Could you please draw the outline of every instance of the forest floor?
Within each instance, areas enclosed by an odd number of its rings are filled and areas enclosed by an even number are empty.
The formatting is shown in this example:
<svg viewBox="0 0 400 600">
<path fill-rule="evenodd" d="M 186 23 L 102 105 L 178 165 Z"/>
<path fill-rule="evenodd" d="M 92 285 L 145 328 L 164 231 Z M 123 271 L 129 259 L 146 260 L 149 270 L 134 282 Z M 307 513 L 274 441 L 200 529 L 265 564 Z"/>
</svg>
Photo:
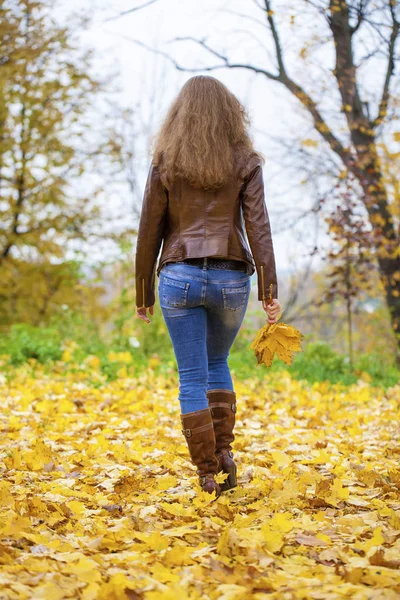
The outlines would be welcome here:
<svg viewBox="0 0 400 600">
<path fill-rule="evenodd" d="M 238 467 L 238 486 L 217 498 L 201 491 L 181 429 L 176 377 L 155 376 L 150 369 L 137 379 L 122 377 L 108 383 L 100 374 L 94 357 L 81 372 L 60 365 L 49 372 L 38 365 L 27 365 L 0 377 L 1 419 L 0 456 L 0 583 L 0 598 L 139 600 L 213 599 L 218 600 L 376 599 L 393 600 L 400 598 L 400 384 L 385 391 L 361 380 L 350 387 L 327 383 L 310 384 L 292 379 L 289 372 L 267 373 L 264 380 L 234 381 L 238 405 L 233 448 Z"/>
</svg>

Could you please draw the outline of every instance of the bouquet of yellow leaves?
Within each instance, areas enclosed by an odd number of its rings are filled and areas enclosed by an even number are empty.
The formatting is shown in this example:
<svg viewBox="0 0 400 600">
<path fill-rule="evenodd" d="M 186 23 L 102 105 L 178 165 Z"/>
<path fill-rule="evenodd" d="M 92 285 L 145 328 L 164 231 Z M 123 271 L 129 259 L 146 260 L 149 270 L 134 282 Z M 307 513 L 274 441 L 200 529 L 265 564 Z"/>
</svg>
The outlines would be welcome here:
<svg viewBox="0 0 400 600">
<path fill-rule="evenodd" d="M 257 333 L 253 341 L 248 349 L 254 349 L 254 353 L 257 359 L 258 364 L 264 363 L 267 368 L 271 366 L 275 352 L 279 358 L 289 365 L 291 365 L 294 352 L 302 351 L 300 343 L 303 334 L 293 326 L 277 322 L 272 324 L 267 322 Z M 272 283 L 270 289 L 270 296 L 269 300 L 272 300 Z M 282 316 L 283 310 L 278 314 L 278 319 Z"/>
</svg>

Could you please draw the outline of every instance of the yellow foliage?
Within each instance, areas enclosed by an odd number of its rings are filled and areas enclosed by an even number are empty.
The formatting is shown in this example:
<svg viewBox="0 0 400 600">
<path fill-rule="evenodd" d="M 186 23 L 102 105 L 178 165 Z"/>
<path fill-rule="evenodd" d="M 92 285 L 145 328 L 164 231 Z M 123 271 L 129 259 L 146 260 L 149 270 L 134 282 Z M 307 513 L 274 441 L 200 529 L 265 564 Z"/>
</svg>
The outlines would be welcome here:
<svg viewBox="0 0 400 600">
<path fill-rule="evenodd" d="M 254 339 L 248 349 L 254 349 L 254 353 L 257 359 L 258 364 L 264 363 L 268 368 L 272 363 L 275 352 L 279 358 L 289 365 L 292 363 L 292 353 L 302 351 L 300 341 L 303 336 L 295 327 L 279 322 L 272 324 L 267 322 L 257 333 Z"/>
<path fill-rule="evenodd" d="M 309 139 L 306 139 L 302 140 L 302 145 L 306 147 L 318 147 L 319 143 L 317 140 Z"/>
<path fill-rule="evenodd" d="M 108 360 L 111 362 L 118 362 L 128 364 L 132 362 L 132 356 L 130 352 L 109 352 L 107 356 Z"/>
</svg>

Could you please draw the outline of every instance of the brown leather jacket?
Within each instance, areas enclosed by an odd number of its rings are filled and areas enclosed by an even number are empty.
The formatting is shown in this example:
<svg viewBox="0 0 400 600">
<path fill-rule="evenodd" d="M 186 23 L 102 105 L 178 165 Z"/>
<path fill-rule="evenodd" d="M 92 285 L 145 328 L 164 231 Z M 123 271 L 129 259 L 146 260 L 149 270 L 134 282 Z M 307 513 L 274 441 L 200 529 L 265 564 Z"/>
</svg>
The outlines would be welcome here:
<svg viewBox="0 0 400 600">
<path fill-rule="evenodd" d="M 179 261 L 191 257 L 220 257 L 246 261 L 250 275 L 257 271 L 258 299 L 269 298 L 272 283 L 272 298 L 278 298 L 278 288 L 274 253 L 269 218 L 265 202 L 262 165 L 257 155 L 245 161 L 237 158 L 233 175 L 227 184 L 214 192 L 194 187 L 184 179 L 169 183 L 161 165 L 157 167 L 151 164 L 145 189 L 136 247 L 136 307 L 151 307 L 155 302 L 155 273 L 159 274 L 164 264 L 169 261 Z M 157 269 L 156 263 L 162 240 L 163 246 Z M 251 254 L 245 235 L 245 228 L 251 250 Z"/>
</svg>

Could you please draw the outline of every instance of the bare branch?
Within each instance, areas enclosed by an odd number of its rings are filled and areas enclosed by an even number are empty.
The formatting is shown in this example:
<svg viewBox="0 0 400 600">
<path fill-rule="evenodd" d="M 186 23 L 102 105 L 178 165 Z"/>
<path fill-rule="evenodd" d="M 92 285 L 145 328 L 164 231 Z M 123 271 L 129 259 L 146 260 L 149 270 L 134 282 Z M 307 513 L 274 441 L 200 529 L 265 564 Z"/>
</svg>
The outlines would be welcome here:
<svg viewBox="0 0 400 600">
<path fill-rule="evenodd" d="M 241 33 L 257 42 L 259 47 L 263 49 L 264 50 L 267 57 L 270 58 L 271 53 L 270 50 L 265 44 L 256 34 L 252 32 L 247 29 L 236 29 L 231 31 L 236 35 Z"/>
<path fill-rule="evenodd" d="M 227 56 L 219 52 L 212 48 L 206 43 L 204 39 L 197 39 L 190 36 L 185 36 L 181 37 L 178 37 L 171 41 L 192 41 L 196 43 L 218 58 L 222 60 L 227 64 L 228 60 Z"/>
<path fill-rule="evenodd" d="M 307 3 L 312 6 L 323 16 L 326 21 L 329 21 L 328 12 L 326 6 L 322 7 L 311 0 L 307 0 Z"/>
<path fill-rule="evenodd" d="M 180 67 L 180 70 L 189 71 L 206 71 L 221 68 L 243 68 L 257 73 L 261 73 L 271 80 L 278 81 L 280 80 L 280 74 L 275 75 L 265 69 L 253 65 L 238 63 L 230 63 L 228 57 L 212 48 L 203 40 L 201 40 L 188 36 L 184 37 L 175 38 L 172 42 L 177 41 L 179 42 L 184 41 L 192 41 L 196 43 L 213 55 L 223 61 L 223 64 L 193 69 Z"/>
<path fill-rule="evenodd" d="M 276 51 L 276 55 L 278 63 L 280 75 L 286 74 L 283 58 L 282 48 L 280 43 L 280 39 L 277 30 L 273 16 L 273 13 L 270 0 L 265 0 L 265 9 L 270 28 L 273 36 Z"/>
<path fill-rule="evenodd" d="M 252 16 L 248 15 L 244 13 L 237 12 L 229 9 L 221 9 L 221 12 L 238 16 L 242 19 L 246 19 L 256 23 L 262 26 L 263 27 L 265 27 L 265 23 L 262 21 Z"/>
<path fill-rule="evenodd" d="M 256 6 L 258 8 L 262 10 L 263 11 L 265 11 L 264 7 L 259 4 L 257 0 L 253 0 L 253 2 Z"/>
<path fill-rule="evenodd" d="M 149 0 L 149 1 L 145 3 L 122 12 L 117 15 L 118 16 L 108 18 L 104 21 L 107 22 L 112 21 L 118 19 L 131 13 L 135 12 L 148 6 L 153 4 L 159 0 Z"/>
<path fill-rule="evenodd" d="M 127 41 L 131 42 L 149 51 L 154 54 L 159 55 L 163 57 L 173 64 L 174 67 L 179 71 L 190 71 L 197 72 L 207 70 L 206 68 L 196 68 L 192 69 L 186 68 L 179 64 L 172 56 L 165 52 L 152 47 L 139 40 L 123 35 L 118 34 L 120 38 L 121 37 Z M 208 70 L 212 70 L 210 67 Z"/>
<path fill-rule="evenodd" d="M 370 1 L 371 0 L 360 0 L 360 3 L 356 10 L 357 16 L 357 21 L 355 25 L 354 26 L 350 26 L 351 35 L 353 35 L 359 28 L 364 21 L 366 16 L 366 9 Z"/>
<path fill-rule="evenodd" d="M 389 48 L 388 63 L 384 85 L 377 118 L 373 121 L 373 127 L 376 127 L 380 125 L 387 115 L 391 79 L 394 73 L 395 67 L 395 49 L 400 30 L 400 24 L 397 20 L 394 11 L 394 2 L 390 0 L 390 9 L 392 21 L 392 27 L 390 39 L 388 44 Z"/>
</svg>

